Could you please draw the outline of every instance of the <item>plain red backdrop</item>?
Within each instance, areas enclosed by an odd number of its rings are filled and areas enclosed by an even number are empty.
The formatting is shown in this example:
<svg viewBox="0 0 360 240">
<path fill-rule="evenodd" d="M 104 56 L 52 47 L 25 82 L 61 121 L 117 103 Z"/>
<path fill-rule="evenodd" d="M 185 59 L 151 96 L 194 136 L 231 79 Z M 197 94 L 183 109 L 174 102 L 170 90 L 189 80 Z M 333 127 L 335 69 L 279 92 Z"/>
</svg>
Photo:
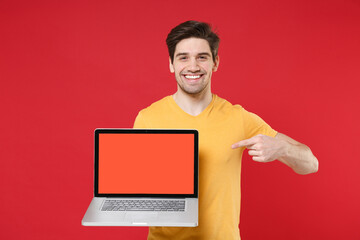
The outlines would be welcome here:
<svg viewBox="0 0 360 240">
<path fill-rule="evenodd" d="M 165 41 L 166 36 L 172 27 L 186 20 L 193 19 L 212 23 L 221 37 L 219 71 L 213 75 L 213 91 L 230 102 L 240 104 L 250 111 L 257 113 L 274 128 L 310 146 L 320 162 L 319 173 L 301 177 L 279 162 L 264 164 L 254 162 L 246 155 L 243 160 L 241 221 L 240 225 L 242 240 L 275 239 L 279 240 L 360 239 L 359 135 L 360 25 L 360 3 L 356 0 L 331 1 L 321 0 L 289 1 L 285 0 L 233 1 L 24 1 L 1 0 L 0 5 L 0 105 L 1 109 L 0 166 L 0 239 L 98 239 L 103 238 L 130 239 L 146 239 L 148 228 L 133 227 L 83 227 L 80 223 L 91 199 L 93 187 L 93 130 L 98 127 L 131 127 L 138 111 L 159 99 L 176 91 L 176 83 L 168 68 L 168 57 Z"/>
</svg>

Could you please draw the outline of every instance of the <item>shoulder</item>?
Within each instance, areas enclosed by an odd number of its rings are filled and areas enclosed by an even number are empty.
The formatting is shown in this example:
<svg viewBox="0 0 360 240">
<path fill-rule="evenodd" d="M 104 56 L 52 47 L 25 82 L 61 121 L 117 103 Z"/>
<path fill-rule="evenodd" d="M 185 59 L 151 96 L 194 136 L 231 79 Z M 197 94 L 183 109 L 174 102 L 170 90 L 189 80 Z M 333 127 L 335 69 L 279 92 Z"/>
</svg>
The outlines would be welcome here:
<svg viewBox="0 0 360 240">
<path fill-rule="evenodd" d="M 143 109 L 139 112 L 139 114 L 144 115 L 152 114 L 164 111 L 169 105 L 169 98 L 172 96 L 167 96 L 153 103 L 149 106 Z"/>
<path fill-rule="evenodd" d="M 226 100 L 216 95 L 213 96 L 217 99 L 215 99 L 214 106 L 215 110 L 222 113 L 231 115 L 236 116 L 241 119 L 247 121 L 252 121 L 259 122 L 261 119 L 258 115 L 252 112 L 246 110 L 242 105 L 238 104 L 233 104 Z"/>
<path fill-rule="evenodd" d="M 215 101 L 214 102 L 214 108 L 219 111 L 225 113 L 229 113 L 240 114 L 244 112 L 245 110 L 241 105 L 237 104 L 233 104 L 226 100 L 214 94 Z"/>
<path fill-rule="evenodd" d="M 262 134 L 270 136 L 276 136 L 276 131 L 271 128 L 261 117 L 254 113 L 246 110 L 240 105 L 236 104 L 234 105 L 226 100 L 219 97 L 218 96 L 214 105 L 219 111 L 224 113 L 223 115 L 233 116 L 232 119 L 236 121 L 237 126 L 241 128 L 245 133 L 247 138 L 258 134 Z"/>
<path fill-rule="evenodd" d="M 135 120 L 134 124 L 134 128 L 147 128 L 153 125 L 153 122 L 157 120 L 160 116 L 164 115 L 161 113 L 165 112 L 168 105 L 169 100 L 169 96 L 167 96 L 153 103 L 149 106 L 145 108 L 140 111 L 139 112 Z"/>
</svg>

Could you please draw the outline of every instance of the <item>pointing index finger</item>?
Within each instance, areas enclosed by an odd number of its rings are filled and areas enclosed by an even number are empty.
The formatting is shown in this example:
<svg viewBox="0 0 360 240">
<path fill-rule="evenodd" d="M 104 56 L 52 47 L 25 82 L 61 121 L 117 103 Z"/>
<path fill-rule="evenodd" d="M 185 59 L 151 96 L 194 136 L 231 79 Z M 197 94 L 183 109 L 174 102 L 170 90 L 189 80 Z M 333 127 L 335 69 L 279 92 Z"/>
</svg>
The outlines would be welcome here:
<svg viewBox="0 0 360 240">
<path fill-rule="evenodd" d="M 256 140 L 255 142 L 254 138 L 248 138 L 250 139 L 246 139 L 238 142 L 232 145 L 232 147 L 233 149 L 241 147 L 248 147 L 256 143 Z"/>
</svg>

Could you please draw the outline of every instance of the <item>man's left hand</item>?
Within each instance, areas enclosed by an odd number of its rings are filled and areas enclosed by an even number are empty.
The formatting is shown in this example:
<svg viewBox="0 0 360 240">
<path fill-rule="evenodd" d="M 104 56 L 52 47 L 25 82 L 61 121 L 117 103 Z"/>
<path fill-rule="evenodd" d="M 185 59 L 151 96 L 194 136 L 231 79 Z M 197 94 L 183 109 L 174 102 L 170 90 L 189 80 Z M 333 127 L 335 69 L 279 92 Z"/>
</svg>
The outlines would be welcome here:
<svg viewBox="0 0 360 240">
<path fill-rule="evenodd" d="M 240 147 L 245 147 L 249 150 L 248 152 L 254 161 L 261 162 L 270 162 L 275 160 L 284 154 L 286 143 L 285 145 L 283 141 L 276 138 L 267 136 L 260 134 L 253 137 L 236 143 L 232 145 L 233 150 Z"/>
</svg>

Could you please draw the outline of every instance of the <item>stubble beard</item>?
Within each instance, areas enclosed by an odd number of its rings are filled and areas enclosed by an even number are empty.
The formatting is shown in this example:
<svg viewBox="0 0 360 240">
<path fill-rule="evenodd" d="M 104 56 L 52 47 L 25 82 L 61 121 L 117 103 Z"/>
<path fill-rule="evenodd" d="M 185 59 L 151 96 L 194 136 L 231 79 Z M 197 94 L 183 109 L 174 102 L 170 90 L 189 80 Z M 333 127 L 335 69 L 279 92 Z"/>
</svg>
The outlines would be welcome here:
<svg viewBox="0 0 360 240">
<path fill-rule="evenodd" d="M 183 84 L 182 80 L 178 81 L 180 80 L 176 79 L 178 87 L 185 93 L 190 95 L 195 96 L 200 94 L 206 90 L 210 83 L 210 81 L 206 82 L 208 83 L 203 83 L 203 81 L 200 85 L 196 86 L 186 86 L 186 84 Z M 177 77 L 181 79 L 181 76 Z"/>
</svg>

